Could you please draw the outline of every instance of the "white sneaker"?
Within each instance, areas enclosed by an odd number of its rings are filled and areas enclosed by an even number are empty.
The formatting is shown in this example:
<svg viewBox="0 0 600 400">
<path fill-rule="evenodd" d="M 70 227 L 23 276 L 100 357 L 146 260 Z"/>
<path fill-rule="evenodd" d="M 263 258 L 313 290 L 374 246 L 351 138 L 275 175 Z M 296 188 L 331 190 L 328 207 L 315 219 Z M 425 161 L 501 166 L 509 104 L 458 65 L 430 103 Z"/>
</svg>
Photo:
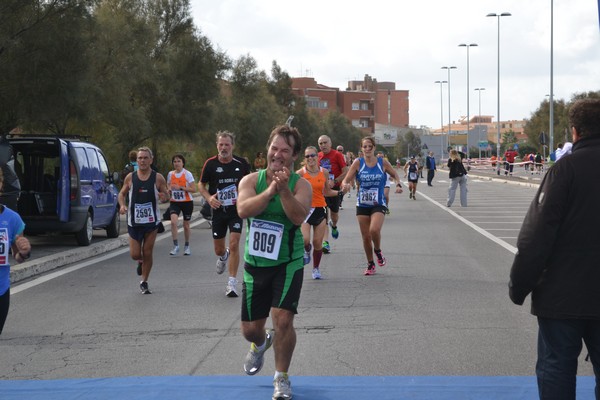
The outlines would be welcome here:
<svg viewBox="0 0 600 400">
<path fill-rule="evenodd" d="M 279 376 L 273 381 L 274 387 L 274 391 L 272 399 L 275 400 L 285 400 L 292 399 L 292 395 L 291 384 L 289 378 L 287 375 L 283 376 Z"/>
<path fill-rule="evenodd" d="M 271 329 L 267 329 L 266 332 L 265 346 L 262 350 L 258 350 L 255 344 L 251 343 L 250 349 L 246 356 L 243 367 L 246 374 L 250 375 L 254 375 L 258 373 L 261 369 L 264 363 L 264 354 L 272 345 L 274 338 L 275 331 Z"/>
<path fill-rule="evenodd" d="M 313 268 L 312 273 L 312 278 L 316 280 L 321 279 L 321 274 L 319 268 Z"/>
<path fill-rule="evenodd" d="M 191 250 L 189 245 L 188 245 L 184 247 L 184 255 L 191 255 Z"/>
<path fill-rule="evenodd" d="M 177 255 L 179 251 L 179 246 L 177 245 L 175 245 L 169 254 L 172 255 Z"/>
<path fill-rule="evenodd" d="M 226 296 L 232 298 L 238 297 L 237 286 L 237 279 L 233 278 L 230 277 L 226 288 Z"/>
<path fill-rule="evenodd" d="M 217 274 L 222 274 L 225 270 L 229 256 L 230 252 L 229 248 L 226 248 L 226 252 L 223 256 L 218 258 L 216 264 Z"/>
</svg>

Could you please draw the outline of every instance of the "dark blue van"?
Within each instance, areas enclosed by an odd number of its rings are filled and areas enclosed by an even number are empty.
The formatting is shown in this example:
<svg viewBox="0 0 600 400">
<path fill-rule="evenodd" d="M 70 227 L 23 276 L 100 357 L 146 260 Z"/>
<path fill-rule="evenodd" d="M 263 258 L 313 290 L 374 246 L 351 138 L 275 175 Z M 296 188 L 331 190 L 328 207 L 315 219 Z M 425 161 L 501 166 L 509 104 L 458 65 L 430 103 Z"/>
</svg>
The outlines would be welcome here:
<svg viewBox="0 0 600 400">
<path fill-rule="evenodd" d="M 94 229 L 105 229 L 109 238 L 119 237 L 120 221 L 118 210 L 118 190 L 114 183 L 115 177 L 111 175 L 105 156 L 98 147 L 85 141 L 53 136 L 22 136 L 9 137 L 15 158 L 15 169 L 20 179 L 21 191 L 18 201 L 18 211 L 26 225 L 26 234 L 36 234 L 53 232 L 74 233 L 79 245 L 87 246 L 91 242 Z"/>
</svg>

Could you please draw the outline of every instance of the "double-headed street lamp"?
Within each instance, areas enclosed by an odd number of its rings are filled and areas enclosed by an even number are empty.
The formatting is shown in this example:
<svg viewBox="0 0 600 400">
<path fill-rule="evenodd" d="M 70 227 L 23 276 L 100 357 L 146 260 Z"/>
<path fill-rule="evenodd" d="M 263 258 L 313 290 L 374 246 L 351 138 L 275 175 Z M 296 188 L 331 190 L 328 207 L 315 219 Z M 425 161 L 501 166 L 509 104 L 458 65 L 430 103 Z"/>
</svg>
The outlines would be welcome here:
<svg viewBox="0 0 600 400">
<path fill-rule="evenodd" d="M 481 158 L 481 131 L 481 91 L 485 90 L 485 88 L 475 88 L 474 90 L 478 92 L 479 96 L 479 110 L 478 123 L 479 121 L 478 130 L 478 141 L 479 155 L 480 160 Z"/>
<path fill-rule="evenodd" d="M 469 51 L 470 47 L 474 47 L 478 46 L 476 43 L 466 44 L 463 43 L 458 45 L 460 47 L 466 47 L 467 53 L 467 70 L 466 74 L 467 80 L 467 91 L 466 89 L 467 97 L 467 148 L 468 146 L 468 140 L 470 133 L 470 111 L 469 113 L 470 108 L 469 106 L 470 102 L 469 101 L 470 95 L 469 80 L 470 82 L 469 75 Z M 467 151 L 468 153 L 468 148 Z"/>
<path fill-rule="evenodd" d="M 440 159 L 443 159 L 444 149 L 444 139 L 443 118 L 443 94 L 442 85 L 449 82 L 445 81 L 438 81 L 440 80 L 433 82 L 440 85 L 440 107 L 441 129 L 441 152 Z"/>
<path fill-rule="evenodd" d="M 447 82 L 448 86 L 448 116 L 449 120 L 448 129 L 447 139 L 448 137 L 447 144 L 449 148 L 450 146 L 449 137 L 451 130 L 451 100 L 450 79 L 450 71 L 453 69 L 457 69 L 457 67 L 455 66 L 444 66 L 440 68 L 443 69 L 447 69 L 448 73 L 448 78 Z"/>
<path fill-rule="evenodd" d="M 500 102 L 500 17 L 512 16 L 509 12 L 504 12 L 500 14 L 492 13 L 487 14 L 486 17 L 497 17 L 498 24 L 498 36 L 497 45 L 498 49 L 497 62 L 497 157 L 500 157 Z M 500 167 L 500 163 L 498 163 L 498 170 Z"/>
</svg>

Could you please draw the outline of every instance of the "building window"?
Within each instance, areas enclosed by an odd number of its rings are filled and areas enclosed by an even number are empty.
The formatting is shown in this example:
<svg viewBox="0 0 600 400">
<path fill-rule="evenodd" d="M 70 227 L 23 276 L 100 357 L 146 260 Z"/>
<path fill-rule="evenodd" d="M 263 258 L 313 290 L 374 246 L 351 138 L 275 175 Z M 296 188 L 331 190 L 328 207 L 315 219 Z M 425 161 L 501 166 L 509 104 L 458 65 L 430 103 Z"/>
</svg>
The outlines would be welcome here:
<svg viewBox="0 0 600 400">
<path fill-rule="evenodd" d="M 358 120 L 352 120 L 352 126 L 356 127 L 360 127 L 361 125 L 360 126 L 360 121 Z"/>
<path fill-rule="evenodd" d="M 352 105 L 352 110 L 355 111 L 360 109 L 360 106 L 358 102 L 353 102 Z"/>
<path fill-rule="evenodd" d="M 360 105 L 360 110 L 364 110 L 365 111 L 369 110 L 369 103 L 367 102 L 361 102 Z"/>
<path fill-rule="evenodd" d="M 307 105 L 309 108 L 318 109 L 327 109 L 328 107 L 328 103 L 326 100 L 322 100 L 318 98 L 314 97 L 308 97 L 307 100 Z"/>
</svg>

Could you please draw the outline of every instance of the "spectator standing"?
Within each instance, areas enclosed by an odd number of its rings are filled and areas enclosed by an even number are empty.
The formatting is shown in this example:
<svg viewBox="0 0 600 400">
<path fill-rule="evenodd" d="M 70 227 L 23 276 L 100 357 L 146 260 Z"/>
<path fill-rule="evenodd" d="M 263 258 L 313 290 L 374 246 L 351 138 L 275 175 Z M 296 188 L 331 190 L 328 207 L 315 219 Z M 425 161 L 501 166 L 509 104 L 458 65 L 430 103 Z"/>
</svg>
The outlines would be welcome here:
<svg viewBox="0 0 600 400">
<path fill-rule="evenodd" d="M 461 207 L 467 207 L 467 172 L 462 162 L 462 160 L 457 150 L 450 150 L 449 157 L 447 165 L 449 169 L 449 177 L 451 181 L 448 191 L 447 207 L 451 207 L 455 198 L 456 189 L 460 184 L 460 197 Z"/>
<path fill-rule="evenodd" d="M 569 122 L 574 142 L 571 156 L 559 159 L 546 173 L 525 217 L 517 242 L 517 250 L 510 273 L 509 290 L 510 299 L 517 305 L 522 305 L 526 297 L 531 293 L 531 313 L 537 317 L 539 331 L 536 371 L 540 399 L 574 400 L 576 396 L 576 381 L 578 358 L 585 342 L 596 378 L 595 398 L 600 400 L 600 291 L 598 287 L 600 280 L 599 262 L 600 258 L 600 214 L 597 209 L 600 196 L 600 185 L 590 182 L 600 182 L 600 169 L 596 168 L 600 145 L 600 99 L 589 99 L 577 100 L 569 109 Z"/>
<path fill-rule="evenodd" d="M 266 167 L 266 160 L 262 152 L 258 152 L 255 159 L 254 160 L 253 164 L 254 166 L 254 170 L 257 171 Z"/>
<path fill-rule="evenodd" d="M 425 161 L 421 153 L 419 153 L 417 161 L 418 163 L 418 170 L 420 178 L 424 178 L 423 174 L 423 170 L 425 165 Z"/>
<path fill-rule="evenodd" d="M 273 399 L 292 399 L 292 391 L 288 373 L 296 343 L 296 333 L 293 323 L 295 314 L 297 314 L 303 279 L 303 238 L 300 231 L 300 226 L 309 213 L 312 195 L 311 185 L 292 170 L 302 148 L 301 137 L 297 129 L 286 125 L 280 125 L 272 131 L 267 143 L 267 168 L 244 177 L 240 183 L 238 209 L 240 217 L 248 219 L 244 262 L 244 286 L 242 304 L 241 328 L 244 338 L 251 343 L 244 364 L 244 371 L 250 375 L 258 374 L 264 363 L 264 354 L 272 345 L 274 349 L 275 366 Z M 266 321 L 270 314 L 275 330 L 265 330 Z"/>
<path fill-rule="evenodd" d="M 541 154 L 538 151 L 535 156 L 535 164 L 536 172 L 537 174 L 541 174 L 543 169 L 543 162 Z"/>
<path fill-rule="evenodd" d="M 138 167 L 137 158 L 137 150 L 133 150 L 129 152 L 128 156 L 129 160 L 127 164 L 126 164 L 121 172 L 120 178 L 122 183 L 124 181 L 126 176 L 130 173 L 136 171 L 137 171 Z"/>
<path fill-rule="evenodd" d="M 18 176 L 24 171 L 20 170 L 21 166 L 17 164 L 14 155 L 13 149 L 5 135 L 0 135 L 0 170 L 3 174 L 3 179 L 4 183 L 0 192 L 0 202 L 7 207 L 16 212 L 18 211 L 18 202 L 21 191 L 21 184 Z"/>
<path fill-rule="evenodd" d="M 432 186 L 432 182 L 435 175 L 436 167 L 436 160 L 435 160 L 433 151 L 429 151 L 427 158 L 426 156 L 427 179 L 428 186 Z"/>
</svg>

